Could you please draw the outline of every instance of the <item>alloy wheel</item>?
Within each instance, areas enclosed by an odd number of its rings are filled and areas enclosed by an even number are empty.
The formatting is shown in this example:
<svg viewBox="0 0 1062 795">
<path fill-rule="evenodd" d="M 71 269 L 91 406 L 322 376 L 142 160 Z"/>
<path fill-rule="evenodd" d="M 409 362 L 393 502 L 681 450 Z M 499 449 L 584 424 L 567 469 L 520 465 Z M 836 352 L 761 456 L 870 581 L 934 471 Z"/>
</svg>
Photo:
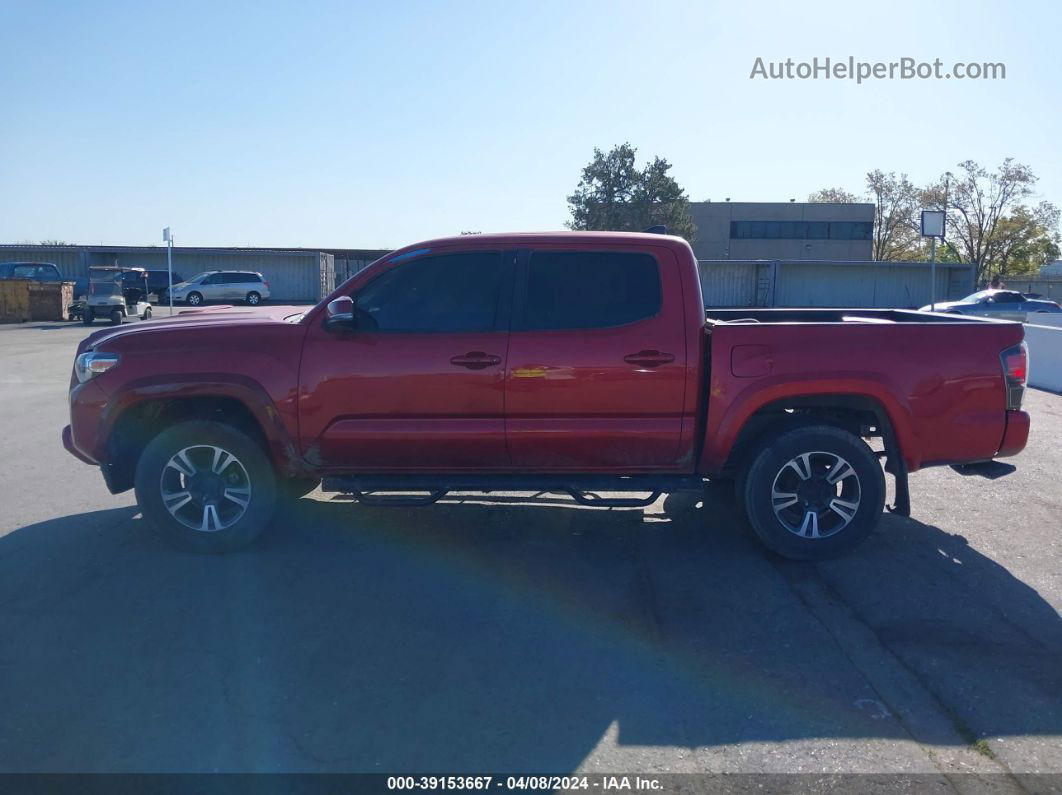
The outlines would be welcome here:
<svg viewBox="0 0 1062 795">
<path fill-rule="evenodd" d="M 774 478 L 772 489 L 772 505 L 776 518 L 789 532 L 802 538 L 826 538 L 843 530 L 854 518 L 859 508 L 861 495 L 861 485 L 856 471 L 848 461 L 835 453 L 815 451 L 800 454 L 785 463 Z"/>
<path fill-rule="evenodd" d="M 214 445 L 195 445 L 183 449 L 171 457 L 163 469 L 160 484 L 163 505 L 173 518 L 190 529 L 202 532 L 215 532 L 231 527 L 243 517 L 250 503 L 252 490 L 247 468 L 230 452 Z"/>
</svg>

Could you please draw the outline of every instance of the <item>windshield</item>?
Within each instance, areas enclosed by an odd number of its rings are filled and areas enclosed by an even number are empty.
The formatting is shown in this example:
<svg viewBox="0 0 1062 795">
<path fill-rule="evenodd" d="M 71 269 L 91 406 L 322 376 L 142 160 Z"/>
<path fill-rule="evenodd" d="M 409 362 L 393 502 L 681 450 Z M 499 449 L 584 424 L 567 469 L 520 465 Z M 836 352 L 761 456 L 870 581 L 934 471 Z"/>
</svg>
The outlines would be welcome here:
<svg viewBox="0 0 1062 795">
<path fill-rule="evenodd" d="M 104 283 L 109 282 L 119 282 L 123 277 L 122 271 L 113 270 L 90 270 L 89 274 L 90 282 Z"/>
<path fill-rule="evenodd" d="M 208 276 L 210 272 L 202 272 L 186 280 L 189 283 L 197 283 L 207 276 Z M 175 281 L 176 283 L 176 274 L 174 274 Z"/>
</svg>

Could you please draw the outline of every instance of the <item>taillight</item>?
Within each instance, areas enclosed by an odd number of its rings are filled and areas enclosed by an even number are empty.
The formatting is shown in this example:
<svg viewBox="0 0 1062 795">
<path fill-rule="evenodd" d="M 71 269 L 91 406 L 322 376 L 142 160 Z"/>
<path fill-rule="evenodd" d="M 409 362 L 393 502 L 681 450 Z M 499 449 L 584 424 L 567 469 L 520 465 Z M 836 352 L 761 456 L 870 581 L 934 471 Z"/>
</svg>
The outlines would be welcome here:
<svg viewBox="0 0 1062 795">
<path fill-rule="evenodd" d="M 1023 342 L 1003 351 L 1000 355 L 1007 391 L 1007 410 L 1020 410 L 1028 376 L 1029 360 L 1027 343 Z"/>
</svg>

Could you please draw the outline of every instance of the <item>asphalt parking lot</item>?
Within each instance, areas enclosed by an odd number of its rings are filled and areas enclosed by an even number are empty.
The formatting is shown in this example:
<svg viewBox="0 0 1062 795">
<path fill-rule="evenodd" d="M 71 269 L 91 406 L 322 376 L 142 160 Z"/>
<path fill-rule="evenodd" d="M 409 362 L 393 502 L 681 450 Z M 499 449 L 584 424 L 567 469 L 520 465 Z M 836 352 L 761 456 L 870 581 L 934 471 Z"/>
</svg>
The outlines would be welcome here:
<svg viewBox="0 0 1062 795">
<path fill-rule="evenodd" d="M 0 467 L 0 771 L 714 772 L 925 772 L 961 790 L 976 781 L 998 792 L 1030 786 L 1024 774 L 1062 771 L 1062 397 L 1032 389 L 1026 396 L 1034 433 L 1013 474 L 992 481 L 937 468 L 912 475 L 913 519 L 886 516 L 878 533 L 852 556 L 823 564 L 795 564 L 767 558 L 741 533 L 727 500 L 709 492 L 701 508 L 626 510 L 579 508 L 565 498 L 471 497 L 420 509 L 365 508 L 316 492 L 276 523 L 256 548 L 224 557 L 204 557 L 172 552 L 147 531 L 129 494 L 110 496 L 97 472 L 68 455 L 60 445 L 72 351 L 85 331 L 80 325 L 28 324 L 0 328 Z"/>
</svg>

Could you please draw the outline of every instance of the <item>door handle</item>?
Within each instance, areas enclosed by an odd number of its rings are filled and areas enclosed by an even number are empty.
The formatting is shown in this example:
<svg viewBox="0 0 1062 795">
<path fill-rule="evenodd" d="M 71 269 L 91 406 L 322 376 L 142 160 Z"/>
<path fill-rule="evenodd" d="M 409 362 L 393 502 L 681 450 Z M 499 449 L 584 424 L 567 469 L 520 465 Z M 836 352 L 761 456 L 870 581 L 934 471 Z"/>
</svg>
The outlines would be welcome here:
<svg viewBox="0 0 1062 795">
<path fill-rule="evenodd" d="M 473 351 L 465 354 L 452 357 L 450 361 L 453 365 L 458 366 L 465 367 L 469 369 L 483 369 L 487 367 L 499 365 L 502 362 L 499 356 L 487 354 L 479 351 Z"/>
<path fill-rule="evenodd" d="M 650 368 L 673 362 L 675 358 L 674 354 L 665 353 L 655 350 L 644 350 L 637 353 L 625 355 L 623 360 L 628 363 Z"/>
</svg>

